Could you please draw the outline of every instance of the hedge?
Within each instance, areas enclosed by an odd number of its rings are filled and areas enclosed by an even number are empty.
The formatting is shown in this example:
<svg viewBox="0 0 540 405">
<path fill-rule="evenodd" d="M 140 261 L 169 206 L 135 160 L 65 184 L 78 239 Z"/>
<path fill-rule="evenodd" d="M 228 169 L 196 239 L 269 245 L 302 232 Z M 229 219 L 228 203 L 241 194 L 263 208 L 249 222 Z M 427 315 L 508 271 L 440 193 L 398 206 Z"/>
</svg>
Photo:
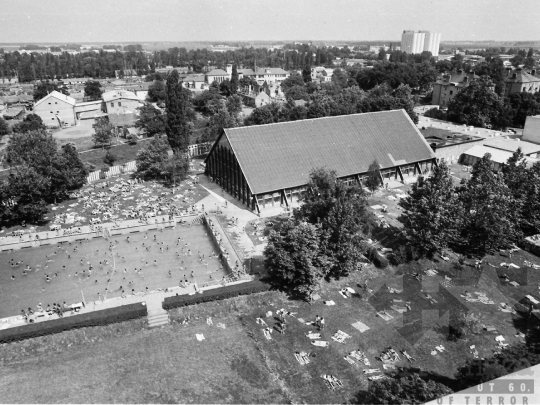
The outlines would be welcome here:
<svg viewBox="0 0 540 405">
<path fill-rule="evenodd" d="M 248 295 L 260 292 L 268 291 L 270 289 L 270 285 L 257 280 L 245 283 L 228 286 L 205 291 L 202 293 L 197 293 L 194 295 L 179 295 L 165 298 L 163 302 L 163 308 L 167 310 L 178 307 L 194 305 L 206 302 L 231 298 L 242 295 Z"/>
<path fill-rule="evenodd" d="M 103 325 L 120 322 L 145 316 L 147 315 L 147 306 L 141 303 L 135 303 L 118 307 L 95 311 L 37 323 L 32 323 L 17 327 L 0 330 L 0 343 L 7 343 L 45 335 L 58 333 L 64 331 L 77 328 Z"/>
</svg>

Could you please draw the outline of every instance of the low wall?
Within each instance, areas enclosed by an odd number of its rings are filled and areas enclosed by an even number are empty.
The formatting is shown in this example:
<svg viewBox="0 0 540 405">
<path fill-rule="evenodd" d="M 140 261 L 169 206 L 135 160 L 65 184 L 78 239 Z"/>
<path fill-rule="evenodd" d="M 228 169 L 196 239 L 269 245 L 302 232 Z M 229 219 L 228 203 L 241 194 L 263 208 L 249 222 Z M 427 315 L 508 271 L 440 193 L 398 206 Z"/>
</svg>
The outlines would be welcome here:
<svg viewBox="0 0 540 405">
<path fill-rule="evenodd" d="M 241 270 L 243 265 L 240 257 L 237 254 L 232 244 L 228 239 L 226 234 L 216 216 L 212 215 L 202 217 L 203 220 L 209 231 L 213 242 L 222 255 L 228 252 L 229 260 L 223 259 L 224 266 L 228 274 L 231 274 L 237 271 L 236 266 L 237 262 Z"/>
<path fill-rule="evenodd" d="M 103 325 L 120 322 L 145 316 L 148 314 L 147 308 L 145 303 L 136 303 L 122 306 L 67 316 L 63 318 L 56 319 L 45 322 L 33 323 L 11 328 L 0 330 L 0 343 L 7 343 L 45 335 L 57 333 L 76 328 Z"/>
<path fill-rule="evenodd" d="M 270 290 L 270 285 L 257 280 L 248 282 L 207 290 L 195 295 L 183 295 L 168 297 L 163 301 L 163 308 L 167 310 L 178 307 L 182 307 L 186 306 L 195 305 L 200 303 L 231 298 L 242 295 L 247 295 Z"/>
</svg>

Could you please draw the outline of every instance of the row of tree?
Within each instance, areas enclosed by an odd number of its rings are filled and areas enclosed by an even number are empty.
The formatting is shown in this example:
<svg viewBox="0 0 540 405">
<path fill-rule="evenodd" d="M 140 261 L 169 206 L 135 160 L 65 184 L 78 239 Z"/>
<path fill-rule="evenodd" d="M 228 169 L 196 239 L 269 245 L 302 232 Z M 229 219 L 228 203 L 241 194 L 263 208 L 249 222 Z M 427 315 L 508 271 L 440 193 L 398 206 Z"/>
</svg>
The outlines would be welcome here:
<svg viewBox="0 0 540 405">
<path fill-rule="evenodd" d="M 473 166 L 470 180 L 462 180 L 460 186 L 454 186 L 448 166 L 443 162 L 435 169 L 432 176 L 426 179 L 421 178 L 413 185 L 408 197 L 401 200 L 399 204 L 404 210 L 399 220 L 403 225 L 402 232 L 411 247 L 420 255 L 430 256 L 449 247 L 462 252 L 480 257 L 498 250 L 510 248 L 525 236 L 540 233 L 540 163 L 535 163 L 529 169 L 522 153 L 518 149 L 498 173 L 494 171 L 491 157 L 488 153 Z"/>
</svg>

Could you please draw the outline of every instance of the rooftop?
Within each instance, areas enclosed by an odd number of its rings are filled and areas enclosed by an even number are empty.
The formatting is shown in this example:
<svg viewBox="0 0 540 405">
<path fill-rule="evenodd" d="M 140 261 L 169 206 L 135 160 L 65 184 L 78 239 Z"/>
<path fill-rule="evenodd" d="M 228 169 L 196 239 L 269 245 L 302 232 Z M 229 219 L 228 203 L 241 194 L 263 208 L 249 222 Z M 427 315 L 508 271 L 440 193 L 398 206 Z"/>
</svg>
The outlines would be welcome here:
<svg viewBox="0 0 540 405">
<path fill-rule="evenodd" d="M 370 164 L 375 160 L 384 168 L 431 159 L 435 156 L 432 150 L 404 110 L 388 111 L 349 115 L 254 126 L 225 129 L 216 143 L 224 136 L 228 139 L 252 192 L 258 194 L 288 188 L 298 187 L 307 184 L 310 172 L 315 168 L 323 166 L 336 170 L 339 177 L 349 176 L 367 172 Z"/>
</svg>

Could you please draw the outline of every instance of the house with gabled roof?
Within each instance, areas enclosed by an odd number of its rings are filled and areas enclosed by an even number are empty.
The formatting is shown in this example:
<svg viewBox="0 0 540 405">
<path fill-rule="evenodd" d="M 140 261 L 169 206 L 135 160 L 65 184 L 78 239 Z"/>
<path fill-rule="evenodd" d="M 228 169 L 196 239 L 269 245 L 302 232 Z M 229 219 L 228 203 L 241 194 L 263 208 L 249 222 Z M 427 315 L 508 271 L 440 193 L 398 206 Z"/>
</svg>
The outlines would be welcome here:
<svg viewBox="0 0 540 405">
<path fill-rule="evenodd" d="M 40 116 L 46 126 L 50 128 L 55 128 L 59 127 L 72 126 L 76 125 L 76 118 L 74 108 L 76 101 L 74 98 L 63 94 L 57 91 L 53 91 L 35 103 L 33 109 L 34 114 Z"/>
<path fill-rule="evenodd" d="M 436 163 L 435 154 L 415 125 L 404 110 L 387 111 L 348 115 L 253 126 L 224 129 L 216 140 L 205 161 L 206 166 L 205 173 L 225 190 L 256 212 L 268 206 L 280 205 L 288 208 L 298 202 L 301 194 L 309 181 L 310 172 L 315 168 L 324 167 L 336 171 L 340 181 L 362 183 L 366 180 L 370 164 L 376 160 L 380 165 L 381 179 L 385 184 L 394 181 L 406 182 L 413 181 L 416 176 L 429 172 Z"/>
<path fill-rule="evenodd" d="M 508 69 L 508 74 L 505 80 L 506 83 L 505 94 L 507 96 L 513 93 L 527 92 L 531 93 L 535 93 L 540 91 L 540 78 L 536 77 L 536 70 L 534 69 L 530 71 L 530 73 L 521 68 L 517 68 L 514 70 Z"/>
<path fill-rule="evenodd" d="M 209 85 L 215 81 L 218 83 L 224 82 L 222 81 L 226 80 L 230 80 L 231 78 L 231 74 L 221 69 L 214 69 L 212 70 L 206 74 L 206 80 Z"/>
<path fill-rule="evenodd" d="M 272 82 L 281 82 L 290 76 L 290 73 L 280 68 L 258 68 L 255 72 L 255 79 L 260 86 L 265 82 L 269 83 Z"/>
<path fill-rule="evenodd" d="M 437 105 L 442 108 L 446 108 L 450 102 L 461 89 L 467 86 L 472 81 L 478 79 L 478 76 L 473 72 L 466 72 L 460 69 L 455 73 L 443 75 L 442 79 L 438 80 L 433 85 L 432 104 Z"/>
</svg>

